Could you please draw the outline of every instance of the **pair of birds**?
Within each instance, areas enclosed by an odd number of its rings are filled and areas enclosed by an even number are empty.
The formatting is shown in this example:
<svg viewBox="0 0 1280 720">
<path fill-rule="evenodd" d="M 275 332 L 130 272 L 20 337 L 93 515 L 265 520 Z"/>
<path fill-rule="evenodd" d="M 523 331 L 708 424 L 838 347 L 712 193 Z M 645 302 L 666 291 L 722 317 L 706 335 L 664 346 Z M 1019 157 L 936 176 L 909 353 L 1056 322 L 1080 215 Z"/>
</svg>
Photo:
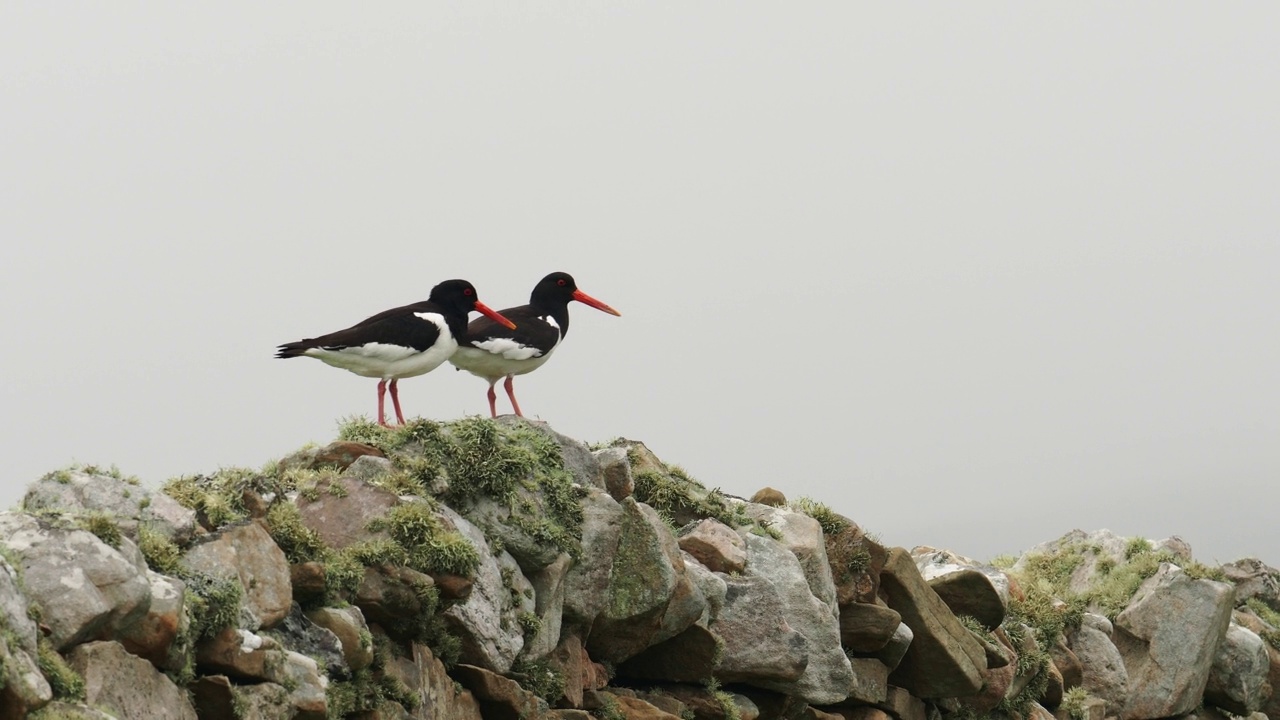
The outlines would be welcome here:
<svg viewBox="0 0 1280 720">
<path fill-rule="evenodd" d="M 457 367 L 487 380 L 490 416 L 497 417 L 495 384 L 501 378 L 516 415 L 523 416 L 513 391 L 513 376 L 533 371 L 544 364 L 566 335 L 569 327 L 568 304 L 575 300 L 618 317 L 621 313 L 578 289 L 572 275 L 557 271 L 544 277 L 533 289 L 529 304 L 496 311 L 479 301 L 474 285 L 464 280 L 448 280 L 433 287 L 428 300 L 383 311 L 347 329 L 278 346 L 277 358 L 308 356 L 365 377 L 378 377 L 378 424 L 385 426 L 385 396 L 389 390 L 398 423 L 405 423 L 398 396 L 397 380 L 426 374 L 448 360 Z M 478 311 L 484 316 L 468 323 L 468 312 Z"/>
</svg>

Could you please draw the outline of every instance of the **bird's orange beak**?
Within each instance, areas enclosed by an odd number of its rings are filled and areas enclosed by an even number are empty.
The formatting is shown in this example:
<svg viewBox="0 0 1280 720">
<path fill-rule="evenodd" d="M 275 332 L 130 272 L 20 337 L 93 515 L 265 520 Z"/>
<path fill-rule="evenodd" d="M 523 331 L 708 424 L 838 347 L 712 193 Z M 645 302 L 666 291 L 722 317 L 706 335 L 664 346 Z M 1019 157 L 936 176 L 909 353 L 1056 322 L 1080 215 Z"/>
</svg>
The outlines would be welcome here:
<svg viewBox="0 0 1280 720">
<path fill-rule="evenodd" d="M 516 324 L 481 302 L 477 300 L 475 303 L 474 309 L 479 312 L 509 329 L 516 329 Z"/>
<path fill-rule="evenodd" d="M 598 300 L 593 298 L 580 290 L 574 290 L 572 297 L 573 299 L 592 307 L 615 316 L 621 316 L 621 313 L 604 303 Z"/>
</svg>

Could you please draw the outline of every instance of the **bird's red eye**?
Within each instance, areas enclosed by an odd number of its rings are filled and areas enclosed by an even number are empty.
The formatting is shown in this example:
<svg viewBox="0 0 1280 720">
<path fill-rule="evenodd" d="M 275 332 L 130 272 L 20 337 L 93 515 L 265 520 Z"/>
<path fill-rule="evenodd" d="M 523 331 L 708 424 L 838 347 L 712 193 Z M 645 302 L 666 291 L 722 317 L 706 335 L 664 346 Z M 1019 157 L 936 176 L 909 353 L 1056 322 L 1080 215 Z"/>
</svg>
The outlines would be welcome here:
<svg viewBox="0 0 1280 720">
<path fill-rule="evenodd" d="M 468 288 L 467 288 L 463 290 L 463 294 L 468 297 L 473 295 L 474 293 L 472 289 Z"/>
<path fill-rule="evenodd" d="M 566 284 L 566 280 L 564 279 L 559 279 L 556 283 L 560 286 L 565 286 Z"/>
</svg>

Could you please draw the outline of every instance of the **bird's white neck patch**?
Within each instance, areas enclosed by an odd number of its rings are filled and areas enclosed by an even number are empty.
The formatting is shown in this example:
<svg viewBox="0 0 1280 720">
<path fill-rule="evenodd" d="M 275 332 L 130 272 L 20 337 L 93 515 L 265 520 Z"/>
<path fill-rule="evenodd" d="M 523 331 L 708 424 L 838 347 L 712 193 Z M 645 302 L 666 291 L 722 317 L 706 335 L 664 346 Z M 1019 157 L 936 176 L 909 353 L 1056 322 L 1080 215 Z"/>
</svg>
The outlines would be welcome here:
<svg viewBox="0 0 1280 720">
<path fill-rule="evenodd" d="M 414 316 L 431 323 L 437 327 L 443 337 L 452 337 L 451 333 L 445 320 L 441 314 L 429 312 L 416 312 Z"/>
<path fill-rule="evenodd" d="M 556 321 L 552 316 L 549 315 L 539 318 L 559 331 L 560 327 Z"/>
</svg>

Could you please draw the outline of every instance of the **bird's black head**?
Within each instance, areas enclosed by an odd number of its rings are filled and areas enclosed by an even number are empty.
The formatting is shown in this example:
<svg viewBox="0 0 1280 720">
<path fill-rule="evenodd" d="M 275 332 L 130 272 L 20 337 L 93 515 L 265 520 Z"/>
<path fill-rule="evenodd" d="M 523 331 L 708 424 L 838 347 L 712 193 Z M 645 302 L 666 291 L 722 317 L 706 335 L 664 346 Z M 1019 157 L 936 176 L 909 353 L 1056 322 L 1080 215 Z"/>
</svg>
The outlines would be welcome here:
<svg viewBox="0 0 1280 720">
<path fill-rule="evenodd" d="M 455 279 L 442 282 L 433 287 L 428 300 L 445 309 L 455 312 L 464 316 L 474 309 L 478 298 L 477 293 L 472 283 L 461 279 Z"/>
<path fill-rule="evenodd" d="M 549 310 L 567 307 L 569 302 L 576 300 L 595 308 L 614 315 L 621 315 L 616 310 L 580 291 L 571 275 L 563 272 L 553 272 L 542 279 L 535 287 L 531 295 L 531 304 Z"/>
<path fill-rule="evenodd" d="M 472 284 L 466 280 L 457 279 L 441 282 L 432 289 L 429 300 L 446 311 L 465 320 L 470 311 L 478 311 L 505 326 L 514 330 L 515 325 L 509 320 L 479 301 L 476 290 Z"/>
</svg>

